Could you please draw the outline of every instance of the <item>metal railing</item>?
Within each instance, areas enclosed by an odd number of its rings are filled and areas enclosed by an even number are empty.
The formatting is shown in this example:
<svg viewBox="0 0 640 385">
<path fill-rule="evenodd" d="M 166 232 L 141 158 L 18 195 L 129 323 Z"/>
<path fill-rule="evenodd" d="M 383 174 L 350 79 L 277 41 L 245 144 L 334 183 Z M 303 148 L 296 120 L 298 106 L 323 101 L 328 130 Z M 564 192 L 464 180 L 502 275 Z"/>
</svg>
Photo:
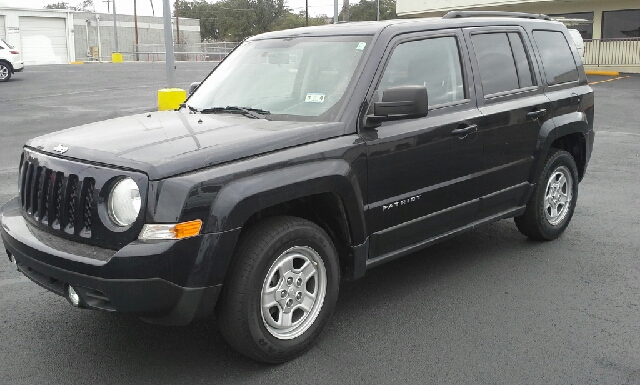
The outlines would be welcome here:
<svg viewBox="0 0 640 385">
<path fill-rule="evenodd" d="M 174 57 L 176 61 L 204 61 L 219 62 L 240 43 L 234 42 L 217 42 L 215 43 L 201 43 L 179 44 L 174 44 Z M 124 61 L 148 61 L 153 62 L 166 60 L 164 44 L 140 44 L 135 46 L 133 51 L 127 52 L 122 52 Z"/>
<path fill-rule="evenodd" d="M 621 39 L 596 39 L 583 41 L 585 45 L 584 62 L 585 65 L 598 65 L 596 66 L 607 65 L 623 66 L 632 65 L 640 65 L 640 38 L 623 38 Z"/>
</svg>

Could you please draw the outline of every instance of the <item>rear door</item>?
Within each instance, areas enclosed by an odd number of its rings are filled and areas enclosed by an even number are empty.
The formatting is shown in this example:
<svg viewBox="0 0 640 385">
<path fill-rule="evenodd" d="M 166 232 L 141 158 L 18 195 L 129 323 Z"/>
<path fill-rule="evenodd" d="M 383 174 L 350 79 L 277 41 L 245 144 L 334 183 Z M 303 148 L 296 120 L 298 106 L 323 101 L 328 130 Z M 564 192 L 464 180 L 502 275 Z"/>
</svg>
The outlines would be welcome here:
<svg viewBox="0 0 640 385">
<path fill-rule="evenodd" d="M 428 93 L 429 112 L 427 117 L 384 122 L 379 127 L 361 129 L 360 134 L 366 142 L 368 158 L 368 197 L 367 214 L 371 237 L 370 258 L 383 258 L 419 245 L 424 241 L 473 221 L 477 213 L 479 202 L 480 173 L 482 161 L 482 136 L 477 131 L 477 125 L 481 116 L 475 104 L 473 91 L 467 75 L 470 69 L 467 55 L 460 52 L 464 45 L 461 30 L 425 32 L 399 36 L 392 41 L 383 62 L 382 76 L 373 82 L 377 84 L 372 99 L 378 101 L 386 89 L 396 86 L 411 85 L 426 86 Z"/>
<path fill-rule="evenodd" d="M 478 91 L 478 107 L 483 116 L 479 128 L 484 140 L 481 216 L 488 217 L 507 213 L 522 204 L 530 188 L 529 178 L 541 126 L 548 118 L 547 111 L 550 107 L 550 103 L 544 92 L 540 78 L 533 63 L 533 51 L 525 31 L 518 26 L 502 27 L 469 28 L 465 30 L 465 36 L 471 52 L 475 84 Z"/>
<path fill-rule="evenodd" d="M 546 82 L 545 91 L 552 103 L 548 117 L 553 118 L 557 126 L 564 125 L 563 116 L 568 121 L 577 119 L 567 115 L 582 113 L 580 106 L 585 97 L 590 97 L 592 90 L 589 86 L 584 71 L 579 71 L 577 51 L 573 51 L 569 41 L 570 37 L 558 30 L 533 30 L 532 35 L 537 46 L 542 64 L 542 69 Z"/>
</svg>

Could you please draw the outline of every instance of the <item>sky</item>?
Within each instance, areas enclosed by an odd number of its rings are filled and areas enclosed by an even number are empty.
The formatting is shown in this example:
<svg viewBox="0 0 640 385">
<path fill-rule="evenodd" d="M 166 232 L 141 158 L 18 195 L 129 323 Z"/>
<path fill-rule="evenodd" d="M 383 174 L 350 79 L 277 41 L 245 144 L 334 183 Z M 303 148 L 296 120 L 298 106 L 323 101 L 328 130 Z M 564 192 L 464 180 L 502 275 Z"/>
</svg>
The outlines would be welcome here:
<svg viewBox="0 0 640 385">
<path fill-rule="evenodd" d="M 0 6 L 27 8 L 37 8 L 42 9 L 48 4 L 56 3 L 60 1 L 64 1 L 72 5 L 80 4 L 82 0 L 0 0 Z M 153 15 L 151 4 L 152 1 L 155 12 L 155 16 L 162 16 L 163 0 L 142 0 L 137 0 L 137 5 L 138 15 L 149 16 Z M 322 14 L 328 15 L 329 17 L 333 17 L 333 0 L 309 0 L 309 12 L 310 16 Z M 133 0 L 116 0 L 116 9 L 118 14 L 133 14 Z M 305 10 L 305 0 L 287 0 L 288 7 L 296 12 Z M 94 0 L 95 8 L 96 12 L 107 13 L 107 5 L 106 1 L 100 0 Z M 339 7 L 341 7 L 343 0 L 339 0 Z M 176 0 L 168 0 L 172 3 Z M 356 0 L 351 1 L 356 2 Z"/>
</svg>

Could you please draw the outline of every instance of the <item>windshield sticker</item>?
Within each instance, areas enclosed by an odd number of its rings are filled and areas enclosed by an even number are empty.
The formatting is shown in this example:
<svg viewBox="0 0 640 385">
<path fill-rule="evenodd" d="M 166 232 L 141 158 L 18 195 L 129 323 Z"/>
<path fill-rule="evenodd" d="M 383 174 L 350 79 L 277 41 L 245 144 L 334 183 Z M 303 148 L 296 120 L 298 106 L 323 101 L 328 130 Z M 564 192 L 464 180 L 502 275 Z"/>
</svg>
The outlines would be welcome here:
<svg viewBox="0 0 640 385">
<path fill-rule="evenodd" d="M 305 103 L 324 103 L 325 99 L 325 94 L 323 93 L 306 93 Z"/>
<path fill-rule="evenodd" d="M 366 43 L 364 42 L 359 42 L 358 46 L 355 48 L 358 50 L 364 50 L 365 46 L 366 48 Z"/>
</svg>

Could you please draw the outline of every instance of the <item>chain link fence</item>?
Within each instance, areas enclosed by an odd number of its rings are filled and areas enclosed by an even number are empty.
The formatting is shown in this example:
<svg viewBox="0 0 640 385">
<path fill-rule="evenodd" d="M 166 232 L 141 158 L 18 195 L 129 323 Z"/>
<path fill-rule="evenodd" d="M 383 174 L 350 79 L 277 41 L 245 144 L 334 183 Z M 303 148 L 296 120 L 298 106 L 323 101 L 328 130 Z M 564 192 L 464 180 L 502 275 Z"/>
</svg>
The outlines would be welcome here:
<svg viewBox="0 0 640 385">
<path fill-rule="evenodd" d="M 219 62 L 240 43 L 236 42 L 216 42 L 214 43 L 200 43 L 174 44 L 174 57 L 176 61 L 202 61 Z M 122 52 L 124 61 L 142 61 L 153 62 L 166 60 L 165 44 L 140 44 L 135 46 L 133 52 Z"/>
</svg>

